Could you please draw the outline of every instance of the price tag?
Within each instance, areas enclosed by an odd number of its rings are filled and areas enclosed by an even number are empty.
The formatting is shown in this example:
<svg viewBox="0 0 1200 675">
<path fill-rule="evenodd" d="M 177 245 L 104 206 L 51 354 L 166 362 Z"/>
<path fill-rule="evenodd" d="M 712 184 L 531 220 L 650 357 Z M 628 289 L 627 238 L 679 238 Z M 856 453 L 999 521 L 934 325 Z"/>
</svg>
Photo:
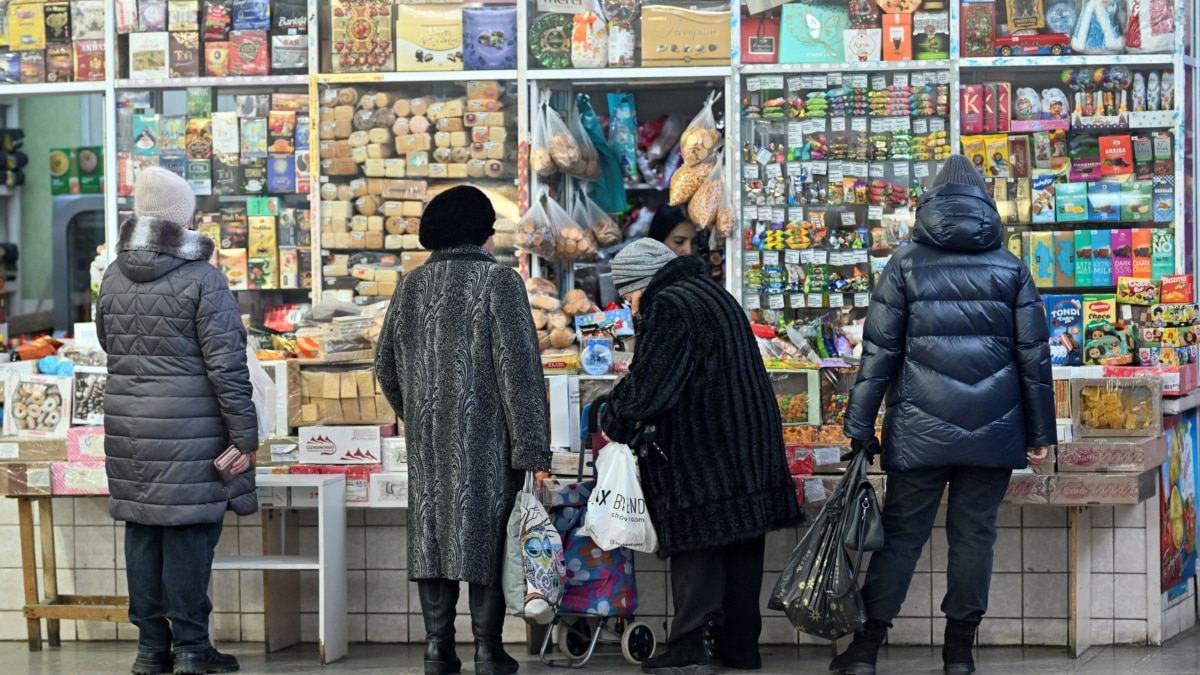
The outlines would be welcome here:
<svg viewBox="0 0 1200 675">
<path fill-rule="evenodd" d="M 868 209 L 868 220 L 874 222 L 881 221 L 883 216 L 883 207 L 880 205 L 871 205 Z"/>
<path fill-rule="evenodd" d="M 767 179 L 771 179 L 781 177 L 783 174 L 783 165 L 773 163 L 765 165 L 765 175 Z"/>
<path fill-rule="evenodd" d="M 811 162 L 805 164 L 813 175 L 826 175 L 828 172 L 827 168 L 829 166 L 826 162 Z"/>
<path fill-rule="evenodd" d="M 770 295 L 768 299 L 768 305 L 770 309 L 778 310 L 785 308 L 785 299 L 783 295 Z"/>
<path fill-rule="evenodd" d="M 922 72 L 911 73 L 911 86 L 916 87 L 924 87 L 927 82 L 926 74 Z"/>
<path fill-rule="evenodd" d="M 857 226 L 857 216 L 855 212 L 851 211 L 846 211 L 841 213 L 841 227 L 852 228 Z"/>
<path fill-rule="evenodd" d="M 867 74 L 855 73 L 853 74 L 845 74 L 843 78 L 846 86 L 850 88 L 867 88 L 869 84 L 869 78 Z"/>
<path fill-rule="evenodd" d="M 919 118 L 913 121 L 913 132 L 917 135 L 924 135 L 928 133 L 929 129 L 927 119 Z"/>
<path fill-rule="evenodd" d="M 831 266 L 840 267 L 845 265 L 845 253 L 838 251 L 833 251 L 828 254 L 830 259 L 829 263 Z"/>
<path fill-rule="evenodd" d="M 757 216 L 758 220 L 770 221 L 772 217 L 772 210 L 770 206 L 759 206 L 757 210 Z"/>
<path fill-rule="evenodd" d="M 806 249 L 801 251 L 801 263 L 806 265 L 812 263 L 814 258 L 814 251 L 811 249 Z"/>
<path fill-rule="evenodd" d="M 744 298 L 743 306 L 745 309 L 752 310 L 761 309 L 761 298 L 757 295 L 749 295 Z"/>
<path fill-rule="evenodd" d="M 867 118 L 859 117 L 854 117 L 851 121 L 851 130 L 855 132 L 863 132 L 867 131 Z"/>
<path fill-rule="evenodd" d="M 771 216 L 772 222 L 776 222 L 783 223 L 786 219 L 786 209 L 782 206 L 772 207 L 772 214 Z"/>
<path fill-rule="evenodd" d="M 804 294 L 792 294 L 789 299 L 789 306 L 794 309 L 805 309 L 807 304 Z"/>
<path fill-rule="evenodd" d="M 844 178 L 844 164 L 841 162 L 828 162 L 828 179 L 830 183 L 841 183 Z"/>
<path fill-rule="evenodd" d="M 883 118 L 870 118 L 870 129 L 872 134 L 883 134 L 889 132 L 890 121 Z"/>
<path fill-rule="evenodd" d="M 922 163 L 918 163 L 913 166 L 913 173 L 914 177 L 919 179 L 926 178 L 930 175 L 928 164 Z"/>
<path fill-rule="evenodd" d="M 823 265 L 828 264 L 828 251 L 824 250 L 813 250 L 813 264 Z"/>
<path fill-rule="evenodd" d="M 893 131 L 900 132 L 911 130 L 911 118 L 907 117 L 898 117 L 896 118 L 891 118 L 893 123 Z"/>
<path fill-rule="evenodd" d="M 796 148 L 804 145 L 804 128 L 801 122 L 789 122 L 787 125 L 787 141 L 790 147 Z"/>
<path fill-rule="evenodd" d="M 744 251 L 743 264 L 746 268 L 755 267 L 760 265 L 761 257 L 759 251 Z"/>
<path fill-rule="evenodd" d="M 788 92 L 791 93 L 797 92 L 803 88 L 802 84 L 803 82 L 802 78 L 797 76 L 791 76 L 793 77 L 788 77 L 786 83 Z"/>
<path fill-rule="evenodd" d="M 844 295 L 840 293 L 831 293 L 829 296 L 829 308 L 839 308 L 844 307 L 845 303 Z"/>
<path fill-rule="evenodd" d="M 800 250 L 789 250 L 784 252 L 784 265 L 797 265 L 801 264 Z"/>
<path fill-rule="evenodd" d="M 897 161 L 893 163 L 893 173 L 896 178 L 908 178 L 910 171 L 909 163 L 906 161 Z"/>
<path fill-rule="evenodd" d="M 929 125 L 930 131 L 936 132 L 945 131 L 945 119 L 940 117 L 929 118 Z"/>
<path fill-rule="evenodd" d="M 787 210 L 788 219 L 792 221 L 802 221 L 804 218 L 804 211 L 803 207 L 792 207 Z"/>
<path fill-rule="evenodd" d="M 839 72 L 834 72 L 836 73 L 831 73 L 826 76 L 827 82 L 828 87 L 838 87 L 842 86 L 843 80 L 842 74 Z"/>
<path fill-rule="evenodd" d="M 828 77 L 824 75 L 814 75 L 812 79 L 813 84 L 811 85 L 815 89 L 824 89 L 829 88 Z"/>
<path fill-rule="evenodd" d="M 868 177 L 869 171 L 867 162 L 855 162 L 853 165 L 853 171 L 852 175 L 859 177 Z"/>
<path fill-rule="evenodd" d="M 758 92 L 761 88 L 761 77 L 751 77 L 746 79 L 746 85 L 747 91 L 752 92 Z"/>
<path fill-rule="evenodd" d="M 0 445 L 0 459 L 16 459 L 19 455 L 19 445 L 16 443 L 4 443 Z"/>
<path fill-rule="evenodd" d="M 854 306 L 859 308 L 868 306 L 870 301 L 869 293 L 862 292 L 854 294 Z"/>
<path fill-rule="evenodd" d="M 870 86 L 872 90 L 878 91 L 887 89 L 887 80 L 885 75 L 880 74 L 871 76 L 870 81 Z"/>
<path fill-rule="evenodd" d="M 835 133 L 845 132 L 846 128 L 846 119 L 840 116 L 839 117 L 835 117 L 830 120 L 831 131 Z"/>
<path fill-rule="evenodd" d="M 824 305 L 824 295 L 819 293 L 810 293 L 807 297 L 807 304 L 809 308 L 822 308 Z"/>
<path fill-rule="evenodd" d="M 759 164 L 745 164 L 742 168 L 742 174 L 743 180 L 752 181 L 758 180 L 760 176 Z"/>
<path fill-rule="evenodd" d="M 937 72 L 937 82 L 941 85 L 945 85 L 950 83 L 950 72 L 942 70 Z"/>
<path fill-rule="evenodd" d="M 893 81 L 894 87 L 909 87 L 909 77 L 907 73 L 901 73 L 899 72 L 894 75 Z"/>
<path fill-rule="evenodd" d="M 784 87 L 784 75 L 772 75 L 770 76 L 763 76 L 761 87 L 768 90 L 782 90 Z"/>
<path fill-rule="evenodd" d="M 853 252 L 853 260 L 854 264 L 864 264 L 868 262 L 868 251 L 859 249 Z"/>
<path fill-rule="evenodd" d="M 775 267 L 779 266 L 780 255 L 779 251 L 764 251 L 762 255 L 762 263 L 763 267 Z"/>
<path fill-rule="evenodd" d="M 869 168 L 869 177 L 873 179 L 882 179 L 886 176 L 885 170 L 885 166 L 881 163 L 872 163 Z"/>
</svg>

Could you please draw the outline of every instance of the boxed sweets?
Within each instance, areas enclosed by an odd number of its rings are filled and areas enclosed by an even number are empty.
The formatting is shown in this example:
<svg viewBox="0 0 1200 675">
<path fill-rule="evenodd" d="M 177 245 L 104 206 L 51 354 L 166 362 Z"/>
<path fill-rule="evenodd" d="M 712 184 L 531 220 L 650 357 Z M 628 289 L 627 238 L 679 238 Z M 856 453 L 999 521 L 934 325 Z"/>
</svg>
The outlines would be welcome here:
<svg viewBox="0 0 1200 675">
<path fill-rule="evenodd" d="M 1072 424 L 1073 436 L 1077 439 L 1100 437 L 1125 437 L 1152 438 L 1162 434 L 1162 379 L 1151 377 L 1135 377 L 1131 378 L 1077 378 L 1072 381 Z"/>
</svg>

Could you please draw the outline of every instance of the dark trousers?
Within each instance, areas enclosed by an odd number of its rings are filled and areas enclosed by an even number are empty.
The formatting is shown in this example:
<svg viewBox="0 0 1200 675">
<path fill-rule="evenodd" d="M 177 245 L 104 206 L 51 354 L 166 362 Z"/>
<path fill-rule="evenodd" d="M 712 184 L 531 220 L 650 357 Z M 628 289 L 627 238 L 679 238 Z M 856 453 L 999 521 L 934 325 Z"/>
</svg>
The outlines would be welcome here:
<svg viewBox="0 0 1200 675">
<path fill-rule="evenodd" d="M 125 543 L 130 621 L 139 628 L 138 651 L 146 653 L 176 652 L 183 653 L 202 651 L 211 646 L 209 635 L 209 618 L 212 606 L 208 591 L 214 552 L 224 525 L 220 522 L 176 527 L 152 526 L 126 522 Z"/>
<path fill-rule="evenodd" d="M 946 532 L 948 542 L 947 591 L 940 610 L 950 619 L 975 624 L 980 622 L 987 608 L 993 561 L 997 512 L 1006 492 L 1011 473 L 1008 469 L 949 468 L 925 471 L 888 473 L 882 517 L 885 536 L 885 548 L 873 554 L 862 591 L 868 618 L 890 624 L 899 612 L 907 593 L 916 564 L 931 533 L 944 491 L 949 484 Z"/>
<path fill-rule="evenodd" d="M 762 626 L 759 601 L 763 577 L 765 538 L 761 537 L 724 546 L 670 556 L 671 585 L 675 614 L 670 633 L 672 642 L 705 625 L 710 616 L 720 628 L 717 632 L 718 653 L 756 653 Z"/>
</svg>

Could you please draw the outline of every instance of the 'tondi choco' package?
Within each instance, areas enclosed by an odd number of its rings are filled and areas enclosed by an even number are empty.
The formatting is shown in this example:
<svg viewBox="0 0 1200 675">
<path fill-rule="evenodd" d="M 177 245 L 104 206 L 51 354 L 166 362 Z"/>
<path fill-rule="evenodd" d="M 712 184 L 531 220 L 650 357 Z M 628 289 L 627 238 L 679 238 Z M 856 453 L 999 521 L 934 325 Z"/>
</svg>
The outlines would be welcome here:
<svg viewBox="0 0 1200 675">
<path fill-rule="evenodd" d="M 1083 298 L 1078 295 L 1045 295 L 1044 301 L 1050 338 L 1052 364 L 1056 366 L 1076 366 L 1082 364 Z"/>
</svg>

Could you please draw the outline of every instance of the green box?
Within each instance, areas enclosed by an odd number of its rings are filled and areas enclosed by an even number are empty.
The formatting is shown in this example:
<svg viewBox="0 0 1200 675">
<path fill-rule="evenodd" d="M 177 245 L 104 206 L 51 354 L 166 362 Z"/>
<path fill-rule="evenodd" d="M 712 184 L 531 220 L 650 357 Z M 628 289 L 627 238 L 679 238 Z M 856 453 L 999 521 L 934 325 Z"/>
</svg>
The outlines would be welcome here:
<svg viewBox="0 0 1200 675">
<path fill-rule="evenodd" d="M 1148 221 L 1152 220 L 1153 183 L 1146 181 L 1136 181 L 1129 183 L 1124 183 L 1121 187 L 1121 220 L 1126 221 Z"/>
<path fill-rule="evenodd" d="M 51 195 L 58 195 L 79 194 L 81 190 L 79 174 L 78 158 L 76 148 L 50 148 L 49 164 L 51 179 Z"/>
<path fill-rule="evenodd" d="M 186 108 L 188 117 L 210 118 L 212 111 L 212 89 L 208 87 L 188 87 L 186 91 L 187 95 L 187 99 Z"/>
<path fill-rule="evenodd" d="M 78 149 L 76 153 L 79 177 L 80 194 L 102 194 L 104 181 L 104 163 L 102 146 L 86 146 Z"/>
<path fill-rule="evenodd" d="M 1079 222 L 1088 220 L 1088 183 L 1065 183 L 1056 185 L 1056 206 L 1057 222 Z"/>
<path fill-rule="evenodd" d="M 279 197 L 254 197 L 247 200 L 247 206 L 248 216 L 277 217 L 280 212 L 281 206 Z"/>
</svg>

